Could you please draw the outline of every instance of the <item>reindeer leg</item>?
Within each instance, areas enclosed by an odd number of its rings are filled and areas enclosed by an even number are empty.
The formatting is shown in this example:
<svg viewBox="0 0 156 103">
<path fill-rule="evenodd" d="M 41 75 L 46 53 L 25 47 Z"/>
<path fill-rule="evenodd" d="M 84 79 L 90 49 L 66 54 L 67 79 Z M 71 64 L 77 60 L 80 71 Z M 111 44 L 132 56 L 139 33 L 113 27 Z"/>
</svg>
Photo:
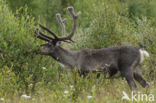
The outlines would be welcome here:
<svg viewBox="0 0 156 103">
<path fill-rule="evenodd" d="M 142 76 L 142 74 L 140 68 L 139 67 L 141 66 L 136 67 L 136 68 L 134 72 L 134 76 L 135 80 L 139 82 L 141 85 L 141 86 L 145 88 L 145 87 L 149 87 L 149 85 L 146 81 Z"/>
<path fill-rule="evenodd" d="M 122 66 L 120 70 L 122 76 L 126 78 L 127 82 L 131 89 L 132 90 L 138 89 L 137 88 L 137 86 L 134 80 L 133 74 L 133 70 L 132 70 L 131 66 Z"/>
</svg>

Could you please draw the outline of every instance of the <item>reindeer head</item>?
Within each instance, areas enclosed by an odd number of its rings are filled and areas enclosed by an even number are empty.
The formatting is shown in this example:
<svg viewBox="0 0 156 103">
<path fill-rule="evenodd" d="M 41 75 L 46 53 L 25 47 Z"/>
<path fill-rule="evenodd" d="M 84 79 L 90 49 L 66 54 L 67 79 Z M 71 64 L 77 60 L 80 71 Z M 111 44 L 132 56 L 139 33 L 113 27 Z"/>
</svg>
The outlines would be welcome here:
<svg viewBox="0 0 156 103">
<path fill-rule="evenodd" d="M 52 53 L 53 53 L 57 46 L 58 48 L 58 44 L 60 44 L 60 42 L 66 42 L 70 43 L 71 42 L 75 42 L 72 39 L 72 37 L 74 34 L 76 30 L 77 24 L 77 19 L 80 14 L 80 13 L 79 11 L 76 15 L 74 12 L 74 8 L 72 7 L 68 7 L 67 9 L 72 17 L 73 19 L 73 23 L 74 21 L 72 31 L 68 36 L 65 36 L 66 32 L 65 31 L 65 27 L 64 22 L 65 24 L 66 19 L 62 20 L 61 16 L 62 15 L 58 13 L 57 15 L 56 13 L 56 17 L 58 21 L 61 26 L 62 30 L 62 33 L 64 37 L 59 37 L 56 35 L 57 34 L 53 32 L 46 27 L 41 24 L 39 24 L 40 27 L 45 30 L 53 36 L 54 37 L 51 37 L 47 35 L 46 35 L 40 31 L 39 30 L 38 28 L 34 28 L 35 37 L 36 37 L 40 39 L 49 42 L 45 44 L 42 44 L 41 47 L 43 47 L 36 52 L 40 54 L 48 55 Z"/>
</svg>

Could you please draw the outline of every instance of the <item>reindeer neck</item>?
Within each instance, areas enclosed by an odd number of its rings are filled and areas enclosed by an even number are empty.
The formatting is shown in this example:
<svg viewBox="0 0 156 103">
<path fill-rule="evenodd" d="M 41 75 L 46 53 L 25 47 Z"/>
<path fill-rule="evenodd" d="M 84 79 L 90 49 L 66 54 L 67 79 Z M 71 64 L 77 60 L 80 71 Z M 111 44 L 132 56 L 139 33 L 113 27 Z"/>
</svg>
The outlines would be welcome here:
<svg viewBox="0 0 156 103">
<path fill-rule="evenodd" d="M 77 51 L 73 51 L 67 50 L 59 46 L 57 47 L 56 47 L 54 51 L 50 56 L 51 56 L 56 60 L 61 63 L 71 68 L 75 66 L 76 62 L 76 60 L 78 52 Z"/>
</svg>

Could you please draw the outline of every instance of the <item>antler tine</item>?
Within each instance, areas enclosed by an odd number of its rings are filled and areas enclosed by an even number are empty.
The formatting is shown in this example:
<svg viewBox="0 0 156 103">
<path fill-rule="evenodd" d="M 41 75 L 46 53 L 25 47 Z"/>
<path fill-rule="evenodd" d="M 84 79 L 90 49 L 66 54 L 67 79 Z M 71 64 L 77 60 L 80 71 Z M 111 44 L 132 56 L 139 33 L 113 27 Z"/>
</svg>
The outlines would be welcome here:
<svg viewBox="0 0 156 103">
<path fill-rule="evenodd" d="M 45 41 L 51 41 L 45 37 L 41 35 L 38 35 L 37 38 L 38 38 Z"/>
<path fill-rule="evenodd" d="M 55 39 L 59 39 L 58 38 L 55 33 L 50 30 L 46 27 L 39 23 L 39 25 L 40 27 L 48 32 L 53 35 Z"/>
<path fill-rule="evenodd" d="M 68 7 L 67 9 L 72 17 L 73 19 L 73 27 L 71 32 L 68 36 L 59 38 L 60 37 L 56 36 L 57 35 L 46 27 L 41 24 L 39 24 L 41 28 L 45 30 L 54 36 L 54 38 L 52 38 L 46 35 L 39 31 L 39 33 L 41 35 L 37 36 L 37 37 L 43 40 L 49 41 L 53 41 L 54 39 L 55 42 L 59 41 L 70 42 L 74 42 L 72 39 L 72 37 L 74 34 L 76 30 L 77 25 L 77 21 L 78 17 L 80 14 L 80 13 L 79 11 L 76 15 L 74 12 L 74 8 L 72 7 Z M 62 28 L 62 34 L 66 35 L 65 34 L 65 27 L 64 23 L 66 20 L 67 19 L 62 20 L 61 17 L 60 13 L 59 15 L 58 13 L 56 16 L 58 20 L 58 21 L 60 24 Z M 38 33 L 37 31 L 39 30 L 37 30 L 36 33 Z"/>
<path fill-rule="evenodd" d="M 73 23 L 74 21 L 72 31 L 67 37 L 57 38 L 61 41 L 69 40 L 73 42 L 73 40 L 71 39 L 74 34 L 76 30 L 77 24 L 77 20 L 78 16 L 82 13 L 78 12 L 76 15 L 74 12 L 74 8 L 72 7 L 68 7 L 67 9 L 72 17 L 73 19 Z"/>
<path fill-rule="evenodd" d="M 66 35 L 65 27 L 65 24 L 64 24 L 67 19 L 66 18 L 63 20 L 62 21 L 61 14 L 59 13 L 57 13 L 56 16 L 57 19 L 60 25 L 61 25 L 63 37 L 64 36 Z"/>
<path fill-rule="evenodd" d="M 50 37 L 39 31 L 39 34 L 44 37 L 48 39 L 50 41 L 54 39 Z"/>
<path fill-rule="evenodd" d="M 39 31 L 39 29 L 34 27 L 34 32 L 35 30 L 34 35 L 34 36 L 38 38 L 46 41 L 50 41 L 54 39 L 46 35 Z M 41 35 L 36 35 L 39 33 Z"/>
</svg>

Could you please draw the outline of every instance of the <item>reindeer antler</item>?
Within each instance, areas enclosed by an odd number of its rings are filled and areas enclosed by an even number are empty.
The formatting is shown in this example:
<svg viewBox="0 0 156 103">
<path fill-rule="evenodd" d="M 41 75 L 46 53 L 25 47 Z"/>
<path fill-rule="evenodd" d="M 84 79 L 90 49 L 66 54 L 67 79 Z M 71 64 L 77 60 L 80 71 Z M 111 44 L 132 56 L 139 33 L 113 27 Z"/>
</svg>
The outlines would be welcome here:
<svg viewBox="0 0 156 103">
<path fill-rule="evenodd" d="M 67 19 L 65 17 L 64 20 L 62 20 L 61 15 L 62 14 L 58 13 L 57 12 L 56 17 L 58 21 L 61 26 L 62 30 L 62 35 L 65 36 L 66 34 L 65 28 L 65 24 L 63 23 L 65 23 Z"/>
<path fill-rule="evenodd" d="M 57 34 L 51 31 L 51 30 L 39 23 L 39 25 L 40 27 L 48 32 L 54 36 L 54 38 L 59 38 L 55 35 Z"/>
<path fill-rule="evenodd" d="M 75 16 L 74 9 L 73 7 L 68 7 L 67 9 L 72 17 L 73 19 L 73 23 L 74 21 L 73 25 L 72 32 L 66 37 L 59 38 L 60 41 L 63 41 L 68 40 L 73 42 L 73 40 L 71 39 L 74 34 L 76 30 L 77 24 L 77 22 L 78 16 L 82 13 L 78 12 Z"/>
<path fill-rule="evenodd" d="M 46 27 L 41 24 L 39 24 L 40 27 L 48 32 L 54 36 L 54 38 L 48 36 L 41 32 L 40 32 L 38 28 L 35 29 L 35 34 L 39 33 L 40 35 L 37 36 L 37 38 L 47 41 L 54 41 L 55 43 L 59 41 L 69 42 L 71 42 L 69 41 L 74 42 L 72 39 L 73 36 L 76 30 L 77 25 L 77 21 L 78 17 L 80 14 L 80 13 L 79 11 L 76 15 L 74 12 L 74 8 L 72 7 L 68 7 L 67 9 L 72 17 L 73 19 L 73 27 L 71 33 L 67 36 L 65 37 L 66 32 L 65 31 L 65 24 L 64 24 L 66 20 L 67 19 L 62 20 L 61 15 L 62 14 L 57 13 L 59 14 L 56 14 L 57 19 L 59 23 L 60 24 L 62 29 L 62 33 L 64 37 L 59 37 L 56 35 L 57 34 L 53 32 Z"/>
</svg>

